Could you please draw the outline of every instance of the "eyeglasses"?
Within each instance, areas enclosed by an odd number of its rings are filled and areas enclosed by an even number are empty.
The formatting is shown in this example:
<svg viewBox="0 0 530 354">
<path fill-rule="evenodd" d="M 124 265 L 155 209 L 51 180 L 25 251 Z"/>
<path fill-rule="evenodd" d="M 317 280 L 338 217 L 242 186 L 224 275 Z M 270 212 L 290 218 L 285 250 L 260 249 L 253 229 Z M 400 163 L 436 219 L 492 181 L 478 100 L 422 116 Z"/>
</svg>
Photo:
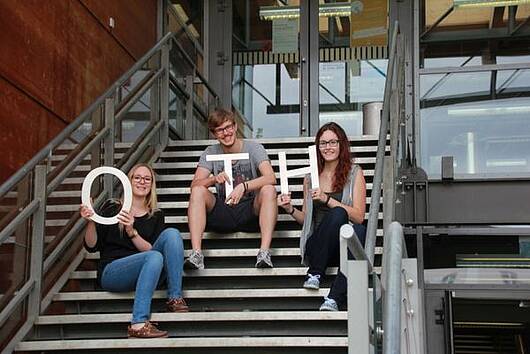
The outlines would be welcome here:
<svg viewBox="0 0 530 354">
<path fill-rule="evenodd" d="M 320 140 L 318 146 L 319 144 L 319 148 L 326 148 L 328 144 L 331 147 L 337 147 L 339 143 L 339 140 L 335 139 L 333 139 L 328 141 L 322 140 Z"/>
<path fill-rule="evenodd" d="M 150 184 L 152 181 L 152 177 L 150 176 L 146 176 L 134 175 L 132 178 L 132 180 L 136 183 L 141 183 L 142 181 L 147 184 Z"/>
<path fill-rule="evenodd" d="M 234 124 L 230 124 L 223 128 L 217 128 L 213 130 L 213 131 L 216 136 L 224 135 L 228 133 L 232 133 L 234 130 Z"/>
</svg>

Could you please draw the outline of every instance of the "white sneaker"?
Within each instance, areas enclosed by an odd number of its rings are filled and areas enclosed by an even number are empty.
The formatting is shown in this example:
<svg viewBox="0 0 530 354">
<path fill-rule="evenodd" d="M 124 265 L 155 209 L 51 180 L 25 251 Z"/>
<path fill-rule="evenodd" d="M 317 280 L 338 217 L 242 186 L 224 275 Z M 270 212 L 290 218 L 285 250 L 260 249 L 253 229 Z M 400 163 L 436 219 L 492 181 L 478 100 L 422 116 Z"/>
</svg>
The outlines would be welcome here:
<svg viewBox="0 0 530 354">
<path fill-rule="evenodd" d="M 323 302 L 319 309 L 319 311 L 339 311 L 338 306 L 335 300 L 331 299 L 332 298 L 325 297 Z"/>
<path fill-rule="evenodd" d="M 199 251 L 195 250 L 193 250 L 190 255 L 186 260 L 184 264 L 185 267 L 189 269 L 204 269 L 204 258 L 203 254 Z"/>
<path fill-rule="evenodd" d="M 319 289 L 320 281 L 320 274 L 314 275 L 308 273 L 306 276 L 306 279 L 303 285 L 304 288 L 308 289 L 317 290 Z"/>
</svg>

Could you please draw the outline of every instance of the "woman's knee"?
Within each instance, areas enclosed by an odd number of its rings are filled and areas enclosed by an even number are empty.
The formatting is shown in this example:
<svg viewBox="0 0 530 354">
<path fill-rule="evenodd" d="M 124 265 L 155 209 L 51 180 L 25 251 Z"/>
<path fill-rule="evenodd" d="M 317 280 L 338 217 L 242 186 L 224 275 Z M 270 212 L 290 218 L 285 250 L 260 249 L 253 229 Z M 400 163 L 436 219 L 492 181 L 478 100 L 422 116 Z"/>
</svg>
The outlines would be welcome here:
<svg viewBox="0 0 530 354">
<path fill-rule="evenodd" d="M 163 268 L 163 263 L 164 259 L 162 254 L 159 252 L 155 250 L 148 250 L 150 251 L 145 251 L 145 260 L 144 265 L 154 269 L 158 268 L 161 269 Z"/>
<path fill-rule="evenodd" d="M 174 242 L 181 245 L 183 244 L 182 238 L 180 233 L 178 229 L 174 228 L 167 228 L 160 234 L 159 238 L 160 238 L 167 241 Z"/>
</svg>

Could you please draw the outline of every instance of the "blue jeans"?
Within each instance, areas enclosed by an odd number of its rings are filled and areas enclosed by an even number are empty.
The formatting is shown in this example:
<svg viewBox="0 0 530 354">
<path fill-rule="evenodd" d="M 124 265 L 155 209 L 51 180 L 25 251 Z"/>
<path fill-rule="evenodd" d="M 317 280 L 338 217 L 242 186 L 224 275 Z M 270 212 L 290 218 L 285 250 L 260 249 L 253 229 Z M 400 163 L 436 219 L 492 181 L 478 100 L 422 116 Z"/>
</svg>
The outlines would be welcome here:
<svg viewBox="0 0 530 354">
<path fill-rule="evenodd" d="M 116 260 L 107 265 L 102 273 L 101 282 L 103 289 L 113 292 L 123 292 L 135 290 L 135 296 L 131 324 L 149 321 L 152 297 L 161 277 L 167 276 L 168 290 L 168 299 L 182 298 L 182 277 L 184 256 L 183 243 L 179 231 L 173 228 L 168 228 L 163 231 L 153 245 L 151 250 L 139 253 Z"/>
<path fill-rule="evenodd" d="M 331 209 L 307 241 L 305 255 L 309 262 L 308 274 L 324 276 L 327 268 L 333 266 L 340 266 L 340 242 L 339 235 L 341 226 L 349 222 L 348 215 L 345 209 L 341 207 L 336 207 Z M 347 281 L 340 269 L 330 289 L 328 297 L 336 301 L 339 306 L 345 304 L 347 299 Z M 364 247 L 366 230 L 364 225 L 353 224 L 354 231 Z M 353 259 L 352 254 L 348 251 L 349 258 Z"/>
</svg>

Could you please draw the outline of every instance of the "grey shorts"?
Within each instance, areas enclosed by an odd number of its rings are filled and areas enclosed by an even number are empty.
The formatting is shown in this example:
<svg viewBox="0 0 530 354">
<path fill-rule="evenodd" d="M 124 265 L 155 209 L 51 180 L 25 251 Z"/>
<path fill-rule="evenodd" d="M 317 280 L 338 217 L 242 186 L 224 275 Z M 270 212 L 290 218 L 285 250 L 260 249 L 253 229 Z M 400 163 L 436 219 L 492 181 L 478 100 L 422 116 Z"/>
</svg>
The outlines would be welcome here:
<svg viewBox="0 0 530 354">
<path fill-rule="evenodd" d="M 222 198 L 217 198 L 214 206 L 210 213 L 207 216 L 207 228 L 217 232 L 225 233 L 241 231 L 246 232 L 254 232 L 259 231 L 259 217 L 255 215 L 253 206 L 255 197 L 246 198 L 234 206 L 227 205 Z"/>
</svg>

